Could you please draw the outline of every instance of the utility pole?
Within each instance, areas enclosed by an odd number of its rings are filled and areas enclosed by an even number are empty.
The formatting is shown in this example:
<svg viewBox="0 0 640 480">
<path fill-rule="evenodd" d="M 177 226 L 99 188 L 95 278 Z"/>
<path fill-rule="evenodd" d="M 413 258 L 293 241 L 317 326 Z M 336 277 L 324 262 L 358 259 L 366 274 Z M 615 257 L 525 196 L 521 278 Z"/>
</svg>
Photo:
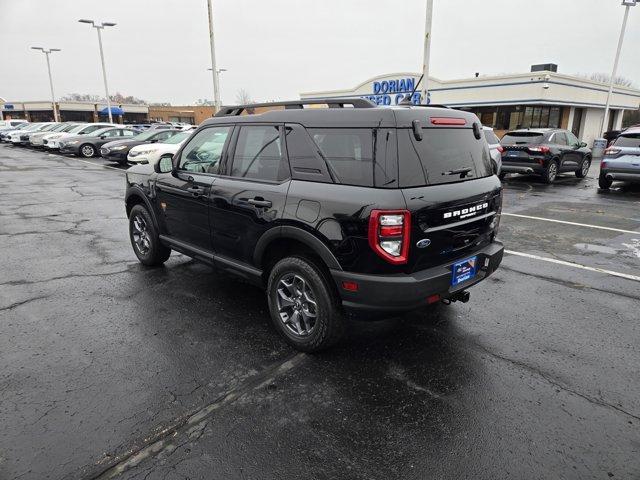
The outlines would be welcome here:
<svg viewBox="0 0 640 480">
<path fill-rule="evenodd" d="M 219 87 L 219 71 L 216 65 L 214 30 L 213 19 L 212 0 L 207 0 L 208 15 L 211 59 L 211 68 L 213 80 L 214 98 L 214 103 L 216 112 L 220 110 L 221 106 Z"/>
<path fill-rule="evenodd" d="M 112 22 L 108 22 L 96 23 L 95 21 L 86 19 L 80 19 L 79 22 L 91 24 L 97 30 L 100 54 L 105 91 L 109 122 L 109 123 L 113 123 L 113 119 L 111 109 L 111 104 L 109 95 L 106 71 L 101 36 L 101 30 L 105 27 L 109 27 L 114 26 L 117 24 Z"/>
<path fill-rule="evenodd" d="M 48 49 L 41 47 L 30 47 L 32 49 L 40 51 L 45 54 L 46 58 L 50 88 L 52 102 L 52 106 L 54 117 L 55 123 L 60 121 L 58 112 L 56 107 L 56 103 L 54 90 L 52 78 L 49 54 L 53 52 L 58 52 L 62 50 L 55 48 Z"/>
<path fill-rule="evenodd" d="M 428 101 L 429 69 L 429 68 L 431 37 L 431 32 L 433 12 L 433 0 L 426 0 L 425 30 L 424 39 L 423 62 L 423 66 L 422 73 L 423 77 L 421 93 L 422 99 L 422 103 L 426 104 Z"/>
<path fill-rule="evenodd" d="M 623 0 L 622 3 L 625 7 L 622 25 L 619 38 L 612 71 L 609 83 L 609 87 L 607 95 L 606 104 L 601 128 L 601 132 L 604 134 L 608 124 L 610 104 L 616 74 L 625 33 L 630 7 L 636 5 L 636 0 Z"/>
</svg>

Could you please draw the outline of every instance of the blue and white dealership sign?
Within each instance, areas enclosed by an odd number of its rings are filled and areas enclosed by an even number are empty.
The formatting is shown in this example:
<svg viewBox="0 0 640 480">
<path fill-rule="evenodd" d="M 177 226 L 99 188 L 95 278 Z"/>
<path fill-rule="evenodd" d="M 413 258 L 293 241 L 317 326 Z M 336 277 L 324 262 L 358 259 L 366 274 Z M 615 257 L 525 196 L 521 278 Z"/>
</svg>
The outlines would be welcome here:
<svg viewBox="0 0 640 480">
<path fill-rule="evenodd" d="M 412 94 L 416 86 L 416 78 L 407 77 L 409 78 L 392 79 L 372 82 L 373 93 L 363 96 L 379 105 L 397 105 L 406 97 L 411 96 L 411 100 L 413 104 L 418 104 L 422 103 L 421 93 L 418 91 Z M 429 97 L 426 102 L 429 103 Z"/>
</svg>

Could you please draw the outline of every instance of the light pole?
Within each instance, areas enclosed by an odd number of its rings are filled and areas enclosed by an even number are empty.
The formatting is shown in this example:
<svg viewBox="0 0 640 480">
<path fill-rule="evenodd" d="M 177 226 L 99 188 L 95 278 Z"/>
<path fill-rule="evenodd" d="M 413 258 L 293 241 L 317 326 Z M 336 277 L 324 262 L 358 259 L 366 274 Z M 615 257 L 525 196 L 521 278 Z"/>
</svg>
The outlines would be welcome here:
<svg viewBox="0 0 640 480">
<path fill-rule="evenodd" d="M 116 23 L 110 22 L 106 22 L 98 23 L 93 20 L 85 19 L 80 19 L 79 22 L 84 23 L 90 24 L 96 29 L 98 37 L 100 55 L 101 59 L 103 77 L 105 90 L 108 113 L 109 123 L 113 123 L 113 119 L 111 109 L 111 104 L 109 95 L 106 71 L 103 50 L 101 36 L 101 30 L 105 27 L 111 27 L 116 25 Z"/>
<path fill-rule="evenodd" d="M 212 71 L 214 94 L 214 105 L 217 112 L 221 106 L 219 90 L 219 76 L 220 70 L 217 69 L 216 64 L 215 49 L 214 32 L 213 21 L 212 0 L 207 0 L 208 16 L 209 26 L 210 48 Z"/>
<path fill-rule="evenodd" d="M 50 63 L 49 54 L 53 52 L 58 52 L 62 49 L 53 48 L 49 48 L 49 49 L 41 47 L 30 47 L 32 49 L 40 51 L 45 54 L 47 64 L 51 95 L 52 102 L 52 106 L 54 117 L 54 122 L 59 122 L 59 116 L 56 107 L 56 103 L 54 90 L 51 71 Z"/>
<path fill-rule="evenodd" d="M 422 87 L 421 91 L 422 97 L 422 102 L 426 104 L 428 101 L 429 66 L 430 55 L 431 33 L 433 10 L 433 0 L 426 0 L 425 28 L 423 56 L 422 83 Z"/>
<path fill-rule="evenodd" d="M 605 110 L 602 123 L 601 132 L 604 134 L 607 127 L 609 112 L 611 98 L 620 55 L 624 38 L 629 12 L 631 7 L 636 5 L 636 0 L 623 0 L 622 3 L 625 7 L 622 25 L 618 42 L 617 49 L 614 61 L 613 68 L 609 83 L 609 87 L 607 95 Z"/>
<path fill-rule="evenodd" d="M 219 88 L 220 82 L 220 74 L 227 71 L 228 70 L 224 68 L 221 68 L 217 69 L 218 84 L 218 88 Z M 218 101 L 221 104 L 220 94 L 219 96 L 218 94 Z M 208 71 L 213 71 L 213 69 L 211 68 L 207 68 Z M 218 105 L 217 107 L 216 105 L 216 109 L 219 109 Z M 215 99 L 214 101 L 214 106 L 215 104 Z"/>
</svg>

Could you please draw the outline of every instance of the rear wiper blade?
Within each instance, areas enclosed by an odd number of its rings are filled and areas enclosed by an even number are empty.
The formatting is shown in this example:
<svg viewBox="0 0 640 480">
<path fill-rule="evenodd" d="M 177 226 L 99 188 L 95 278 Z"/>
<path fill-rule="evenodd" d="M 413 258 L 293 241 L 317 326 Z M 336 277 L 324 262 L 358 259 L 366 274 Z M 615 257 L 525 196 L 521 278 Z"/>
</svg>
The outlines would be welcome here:
<svg viewBox="0 0 640 480">
<path fill-rule="evenodd" d="M 461 168 L 448 171 L 442 173 L 442 175 L 461 175 L 462 178 L 472 171 L 472 168 L 468 167 L 464 167 L 466 168 Z"/>
</svg>

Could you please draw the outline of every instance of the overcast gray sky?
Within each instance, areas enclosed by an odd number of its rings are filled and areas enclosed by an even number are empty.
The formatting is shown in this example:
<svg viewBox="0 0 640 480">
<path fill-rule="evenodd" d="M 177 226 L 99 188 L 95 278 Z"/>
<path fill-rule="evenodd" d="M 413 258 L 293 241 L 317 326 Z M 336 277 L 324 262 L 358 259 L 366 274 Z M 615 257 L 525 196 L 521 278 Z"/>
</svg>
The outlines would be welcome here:
<svg viewBox="0 0 640 480">
<path fill-rule="evenodd" d="M 106 30 L 103 37 L 110 90 L 152 101 L 167 101 L 177 104 L 189 104 L 200 98 L 212 98 L 209 60 L 206 0 L 0 0 L 0 96 L 12 101 L 49 99 L 44 56 L 28 48 L 33 45 L 64 49 L 51 58 L 57 95 L 73 92 L 99 94 L 103 91 L 95 29 L 76 22 L 80 17 L 117 22 L 118 26 Z M 214 0 L 218 67 L 229 69 L 221 75 L 222 102 L 233 103 L 238 89 L 245 88 L 256 101 L 296 98 L 301 91 L 347 88 L 377 74 L 421 70 L 425 0 Z M 617 0 L 434 0 L 431 75 L 443 79 L 472 76 L 476 71 L 486 74 L 528 71 L 532 63 L 556 62 L 563 73 L 610 72 L 624 9 Z M 640 5 L 631 10 L 619 72 L 640 87 Z"/>
</svg>

